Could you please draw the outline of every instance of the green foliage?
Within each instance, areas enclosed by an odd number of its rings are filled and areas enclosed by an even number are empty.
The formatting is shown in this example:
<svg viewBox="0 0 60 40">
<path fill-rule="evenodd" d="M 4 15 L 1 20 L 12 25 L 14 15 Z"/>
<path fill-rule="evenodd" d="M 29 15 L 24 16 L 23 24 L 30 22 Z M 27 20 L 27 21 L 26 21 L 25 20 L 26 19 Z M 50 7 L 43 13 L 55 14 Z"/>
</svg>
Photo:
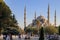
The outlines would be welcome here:
<svg viewBox="0 0 60 40">
<path fill-rule="evenodd" d="M 53 26 L 48 26 L 50 27 L 42 27 L 45 29 L 43 29 L 45 34 L 48 34 L 46 33 L 51 34 L 58 33 L 58 29 L 57 28 Z M 26 27 L 25 31 L 26 30 L 25 32 L 32 32 L 34 34 L 38 34 L 38 29 L 37 27 Z M 39 29 L 40 30 L 41 30 L 41 26 Z M 60 30 L 60 29 L 59 28 L 59 30 Z"/>
<path fill-rule="evenodd" d="M 38 33 L 38 29 L 35 27 L 26 27 L 26 31 L 25 32 L 29 33 L 30 32 L 34 34 L 37 34 Z"/>
<path fill-rule="evenodd" d="M 57 27 L 56 29 L 54 26 L 50 26 L 45 28 L 45 33 L 51 34 L 58 33 Z"/>
<path fill-rule="evenodd" d="M 58 32 L 59 30 L 59 36 L 60 34 L 60 27 L 59 25 Z"/>
<path fill-rule="evenodd" d="M 39 33 L 40 35 L 39 40 L 44 40 L 44 31 L 42 26 Z"/>
<path fill-rule="evenodd" d="M 10 9 L 5 3 L 6 2 L 1 2 L 0 5 L 0 34 L 2 29 L 3 30 L 2 33 L 6 33 L 6 32 L 14 34 L 12 33 L 18 33 L 19 29 L 18 31 L 19 27 L 17 21 L 15 18 L 15 15 L 12 15 L 12 13 Z M 13 26 L 13 30 L 12 28 Z M 7 31 L 7 29 L 8 29 L 8 30 Z"/>
<path fill-rule="evenodd" d="M 27 29 L 26 27 L 26 32 L 31 32 L 32 30 L 29 26 Z"/>
<path fill-rule="evenodd" d="M 19 31 L 16 29 L 7 28 L 7 29 L 2 32 L 2 34 L 10 34 L 15 35 L 19 34 Z"/>
<path fill-rule="evenodd" d="M 40 22 L 41 21 L 37 20 L 36 23 L 39 29 L 40 23 Z"/>
<path fill-rule="evenodd" d="M 0 0 L 0 3 L 4 1 L 2 0 Z"/>
</svg>

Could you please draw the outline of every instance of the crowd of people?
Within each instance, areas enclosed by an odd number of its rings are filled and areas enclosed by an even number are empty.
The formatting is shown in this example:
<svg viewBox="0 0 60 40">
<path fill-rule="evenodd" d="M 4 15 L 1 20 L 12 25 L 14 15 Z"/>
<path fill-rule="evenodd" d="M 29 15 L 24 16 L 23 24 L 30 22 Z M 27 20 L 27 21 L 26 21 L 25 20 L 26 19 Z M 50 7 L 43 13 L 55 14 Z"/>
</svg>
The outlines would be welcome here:
<svg viewBox="0 0 60 40">
<path fill-rule="evenodd" d="M 59 40 L 59 36 L 56 34 L 52 35 L 46 35 L 46 39 L 49 40 Z"/>
<path fill-rule="evenodd" d="M 6 34 L 8 35 L 3 35 L 3 40 L 13 40 L 12 35 L 13 34 Z M 18 38 L 21 38 L 21 34 L 18 34 Z"/>
<path fill-rule="evenodd" d="M 57 39 L 59 38 L 57 34 L 53 34 L 55 35 L 48 35 L 44 36 L 46 37 L 46 40 L 53 40 L 51 39 L 55 40 L 59 40 Z M 8 35 L 3 35 L 3 40 L 13 40 L 12 34 L 6 34 Z M 25 34 L 25 35 L 18 34 L 18 38 L 20 38 L 24 37 L 25 39 L 29 38 L 30 40 L 30 36 Z M 31 36 L 32 36 L 32 35 L 31 34 Z"/>
<path fill-rule="evenodd" d="M 3 40 L 12 40 L 12 35 L 10 34 L 6 34 L 8 35 L 3 35 Z"/>
</svg>

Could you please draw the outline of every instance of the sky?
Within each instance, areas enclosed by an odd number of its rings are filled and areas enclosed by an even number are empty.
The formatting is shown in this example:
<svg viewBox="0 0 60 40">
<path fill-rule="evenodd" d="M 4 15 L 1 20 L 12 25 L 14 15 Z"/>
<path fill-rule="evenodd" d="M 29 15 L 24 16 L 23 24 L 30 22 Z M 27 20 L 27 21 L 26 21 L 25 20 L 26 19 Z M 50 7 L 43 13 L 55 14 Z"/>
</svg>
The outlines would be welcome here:
<svg viewBox="0 0 60 40">
<path fill-rule="evenodd" d="M 33 22 L 32 21 L 34 18 L 34 14 L 36 10 L 36 15 L 37 17 L 41 15 L 45 17 L 46 19 L 47 17 L 47 13 L 48 9 L 47 11 L 48 7 L 48 3 L 50 6 L 50 21 L 53 25 L 54 21 L 54 14 L 56 9 L 57 17 L 57 25 L 60 25 L 60 17 L 59 19 L 60 15 L 60 0 L 4 0 L 5 2 L 10 8 L 13 14 L 15 14 L 15 16 L 18 22 L 20 27 L 23 29 L 24 27 L 24 8 L 26 4 L 26 15 L 27 19 L 26 17 L 27 25 Z"/>
</svg>

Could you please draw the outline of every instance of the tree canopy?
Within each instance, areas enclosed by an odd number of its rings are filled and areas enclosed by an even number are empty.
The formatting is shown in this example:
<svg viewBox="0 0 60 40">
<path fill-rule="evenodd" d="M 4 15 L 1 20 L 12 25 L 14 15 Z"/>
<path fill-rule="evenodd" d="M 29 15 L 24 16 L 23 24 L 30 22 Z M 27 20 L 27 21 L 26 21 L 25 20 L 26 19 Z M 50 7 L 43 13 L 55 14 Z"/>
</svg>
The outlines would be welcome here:
<svg viewBox="0 0 60 40">
<path fill-rule="evenodd" d="M 16 19 L 15 16 L 10 9 L 9 6 L 8 7 L 4 1 L 2 2 L 0 2 L 0 34 L 2 29 L 3 30 L 2 33 L 5 33 L 6 31 L 10 31 L 10 33 L 18 31 L 17 32 L 18 34 L 19 30 L 19 27 Z"/>
<path fill-rule="evenodd" d="M 58 33 L 57 27 L 56 29 L 54 26 L 48 26 L 50 27 L 45 27 L 45 33 L 51 34 Z"/>
</svg>

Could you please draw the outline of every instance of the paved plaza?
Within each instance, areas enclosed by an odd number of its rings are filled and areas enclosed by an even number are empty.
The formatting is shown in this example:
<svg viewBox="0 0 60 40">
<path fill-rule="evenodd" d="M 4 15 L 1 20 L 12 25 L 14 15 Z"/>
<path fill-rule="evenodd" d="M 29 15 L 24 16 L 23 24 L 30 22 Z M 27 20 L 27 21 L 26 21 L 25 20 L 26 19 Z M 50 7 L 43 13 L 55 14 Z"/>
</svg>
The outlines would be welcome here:
<svg viewBox="0 0 60 40">
<path fill-rule="evenodd" d="M 17 37 L 19 36 L 12 36 L 13 40 L 39 40 L 39 37 L 30 37 L 30 39 L 24 39 L 24 37 L 20 38 Z M 3 36 L 0 36 L 0 40 L 3 40 Z M 48 40 L 48 38 L 44 37 L 44 40 Z M 58 40 L 60 40 L 60 36 L 59 35 Z M 52 38 L 52 37 L 51 36 L 51 38 Z"/>
<path fill-rule="evenodd" d="M 13 40 L 38 40 L 40 38 L 38 37 L 32 37 L 29 39 L 24 39 L 24 37 L 18 38 L 18 36 L 12 36 Z M 3 40 L 3 36 L 0 36 L 0 40 Z"/>
</svg>

